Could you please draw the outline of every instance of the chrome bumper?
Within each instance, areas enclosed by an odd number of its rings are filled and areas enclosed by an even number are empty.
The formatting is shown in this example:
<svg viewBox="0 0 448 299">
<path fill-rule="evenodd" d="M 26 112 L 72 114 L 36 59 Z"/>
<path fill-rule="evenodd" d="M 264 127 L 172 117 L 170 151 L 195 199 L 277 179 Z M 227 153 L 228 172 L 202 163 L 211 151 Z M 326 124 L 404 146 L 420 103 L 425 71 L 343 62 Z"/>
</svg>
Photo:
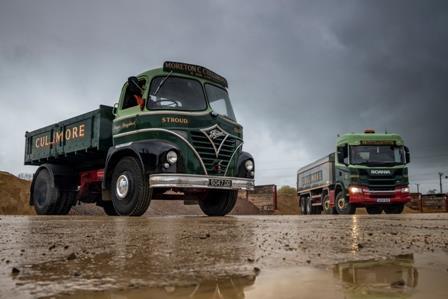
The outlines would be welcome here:
<svg viewBox="0 0 448 299">
<path fill-rule="evenodd" d="M 207 189 L 237 190 L 254 190 L 254 179 L 239 178 L 233 177 L 211 176 L 201 175 L 179 174 L 154 174 L 149 177 L 150 188 L 184 188 Z M 221 186 L 211 185 L 211 180 L 218 180 L 227 181 L 231 181 L 231 186 Z"/>
</svg>

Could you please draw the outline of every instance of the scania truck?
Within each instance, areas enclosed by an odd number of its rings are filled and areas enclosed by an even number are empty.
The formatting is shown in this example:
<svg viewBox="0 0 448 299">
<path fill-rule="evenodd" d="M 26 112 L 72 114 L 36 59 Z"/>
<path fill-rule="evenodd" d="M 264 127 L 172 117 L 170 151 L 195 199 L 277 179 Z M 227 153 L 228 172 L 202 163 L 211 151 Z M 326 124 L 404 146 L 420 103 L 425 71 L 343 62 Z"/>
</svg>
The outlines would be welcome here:
<svg viewBox="0 0 448 299">
<path fill-rule="evenodd" d="M 336 145 L 336 151 L 314 162 L 299 169 L 297 173 L 297 191 L 300 210 L 302 214 L 319 214 L 323 212 L 327 214 L 354 214 L 357 208 L 365 207 L 369 214 L 379 214 L 383 212 L 391 214 L 398 214 L 402 212 L 405 204 L 411 200 L 409 190 L 408 169 L 406 165 L 410 162 L 410 154 L 402 139 L 398 134 L 384 133 L 376 133 L 371 128 L 361 133 L 353 133 L 345 134 L 337 138 Z"/>
<path fill-rule="evenodd" d="M 102 207 L 107 215 L 138 216 L 144 214 L 152 199 L 183 200 L 187 204 L 196 203 L 207 216 L 223 216 L 234 208 L 239 190 L 252 190 L 254 186 L 254 158 L 243 150 L 243 127 L 236 121 L 228 93 L 228 84 L 225 78 L 206 68 L 198 65 L 166 61 L 163 66 L 129 78 L 122 88 L 119 100 L 113 107 L 102 106 L 98 109 L 25 134 L 25 165 L 38 165 L 31 184 L 30 201 L 37 213 L 46 215 L 67 214 L 76 202 L 94 203 Z"/>
</svg>

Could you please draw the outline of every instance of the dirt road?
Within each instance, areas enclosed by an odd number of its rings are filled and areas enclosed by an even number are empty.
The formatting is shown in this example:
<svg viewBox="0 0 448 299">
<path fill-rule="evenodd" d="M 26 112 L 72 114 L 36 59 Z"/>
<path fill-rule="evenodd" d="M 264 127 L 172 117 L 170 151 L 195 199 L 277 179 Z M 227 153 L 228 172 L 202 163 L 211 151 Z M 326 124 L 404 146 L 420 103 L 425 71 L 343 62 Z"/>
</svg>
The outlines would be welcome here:
<svg viewBox="0 0 448 299">
<path fill-rule="evenodd" d="M 199 217 L 150 217 L 144 218 L 72 216 L 68 217 L 0 216 L 0 297 L 9 298 L 48 297 L 95 298 L 345 298 L 370 297 L 446 298 L 448 289 L 448 214 L 392 215 L 371 216 L 233 216 L 217 218 Z"/>
</svg>

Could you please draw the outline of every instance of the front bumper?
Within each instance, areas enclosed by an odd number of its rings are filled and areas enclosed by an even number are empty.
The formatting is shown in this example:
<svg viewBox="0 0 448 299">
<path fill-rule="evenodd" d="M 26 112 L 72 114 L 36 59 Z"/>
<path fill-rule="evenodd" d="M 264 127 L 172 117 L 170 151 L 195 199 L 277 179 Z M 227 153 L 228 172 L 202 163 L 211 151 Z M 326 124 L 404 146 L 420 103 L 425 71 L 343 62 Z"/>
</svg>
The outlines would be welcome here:
<svg viewBox="0 0 448 299">
<path fill-rule="evenodd" d="M 400 187 L 395 188 L 397 189 L 391 190 L 370 190 L 366 188 L 362 188 L 362 193 L 350 193 L 349 197 L 349 201 L 351 204 L 362 205 L 393 204 L 405 204 L 411 200 L 410 192 L 402 192 Z"/>
<path fill-rule="evenodd" d="M 231 177 L 198 175 L 183 174 L 155 174 L 149 176 L 149 183 L 151 188 L 168 188 L 191 189 L 210 189 L 233 190 L 254 190 L 254 186 L 255 184 L 254 179 Z M 215 184 L 222 180 L 224 186 L 218 186 Z M 228 184 L 230 180 L 232 184 Z"/>
</svg>

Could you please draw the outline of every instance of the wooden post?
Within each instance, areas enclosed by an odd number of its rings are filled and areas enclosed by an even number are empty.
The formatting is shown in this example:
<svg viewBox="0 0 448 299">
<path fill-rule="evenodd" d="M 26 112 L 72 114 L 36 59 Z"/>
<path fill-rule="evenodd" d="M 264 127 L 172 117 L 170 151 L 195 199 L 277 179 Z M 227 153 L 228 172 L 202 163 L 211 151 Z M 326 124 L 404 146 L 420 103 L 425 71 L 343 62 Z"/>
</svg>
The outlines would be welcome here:
<svg viewBox="0 0 448 299">
<path fill-rule="evenodd" d="M 276 210 L 277 210 L 277 186 L 275 185 L 273 185 L 273 209 Z"/>
<path fill-rule="evenodd" d="M 446 194 L 444 195 L 445 199 L 445 212 L 448 212 L 448 194 Z"/>
<path fill-rule="evenodd" d="M 422 194 L 420 193 L 418 194 L 419 200 L 419 204 L 420 212 L 423 213 L 423 201 Z"/>
</svg>

